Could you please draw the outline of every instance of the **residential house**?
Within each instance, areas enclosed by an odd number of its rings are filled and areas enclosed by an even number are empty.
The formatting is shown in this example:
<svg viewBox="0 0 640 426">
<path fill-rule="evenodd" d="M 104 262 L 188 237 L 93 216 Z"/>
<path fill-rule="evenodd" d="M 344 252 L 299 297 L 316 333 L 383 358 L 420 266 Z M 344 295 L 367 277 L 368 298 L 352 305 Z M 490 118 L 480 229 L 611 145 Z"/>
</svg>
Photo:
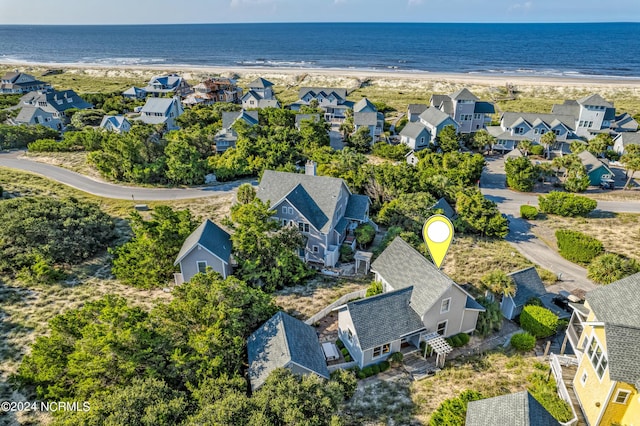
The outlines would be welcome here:
<svg viewBox="0 0 640 426">
<path fill-rule="evenodd" d="M 614 125 L 616 117 L 614 104 L 607 101 L 597 94 L 593 94 L 577 100 L 565 100 L 563 104 L 555 104 L 552 108 L 552 114 L 569 115 L 573 118 L 573 125 L 576 135 L 590 139 L 599 133 L 606 132 Z"/>
<path fill-rule="evenodd" d="M 421 114 L 420 114 L 418 122 L 426 128 L 431 136 L 431 143 L 435 144 L 438 136 L 443 129 L 448 126 L 453 126 L 458 133 L 459 126 L 458 123 L 445 113 L 438 109 L 433 107 L 430 107 Z"/>
<path fill-rule="evenodd" d="M 407 114 L 407 118 L 408 122 L 415 122 L 419 120 L 419 115 L 423 113 L 427 108 L 428 110 L 429 105 L 423 104 L 410 104 L 408 105 Z"/>
<path fill-rule="evenodd" d="M 405 156 L 405 161 L 410 165 L 414 166 L 418 164 L 419 160 L 415 150 L 411 149 Z"/>
<path fill-rule="evenodd" d="M 178 97 L 168 98 L 163 98 L 149 97 L 140 112 L 141 114 L 137 119 L 147 124 L 157 125 L 164 124 L 167 131 L 179 129 L 176 120 L 184 111 L 180 101 Z"/>
<path fill-rule="evenodd" d="M 629 132 L 637 132 L 639 127 L 638 123 L 629 113 L 623 113 L 615 116 L 615 120 L 612 124 L 611 129 L 615 132 L 619 134 Z"/>
<path fill-rule="evenodd" d="M 442 197 L 430 208 L 434 211 L 441 211 L 441 215 L 442 214 L 452 221 L 457 218 L 457 214 L 453 207 L 450 205 L 444 197 Z"/>
<path fill-rule="evenodd" d="M 174 263 L 174 266 L 180 265 L 180 273 L 175 275 L 176 284 L 190 281 L 192 277 L 198 273 L 206 273 L 207 268 L 212 268 L 213 271 L 217 272 L 224 278 L 228 277 L 232 272 L 231 257 L 231 252 L 232 246 L 229 234 L 210 220 L 206 219 L 184 242 L 178 255 Z"/>
<path fill-rule="evenodd" d="M 465 88 L 448 95 L 433 95 L 430 100 L 430 105 L 449 115 L 458 124 L 457 129 L 459 133 L 471 133 L 485 128 L 486 124 L 491 122 L 491 115 L 495 113 L 494 105 L 490 102 L 482 101 L 467 89 Z"/>
<path fill-rule="evenodd" d="M 420 122 L 408 122 L 399 133 L 400 137 L 400 142 L 408 146 L 413 151 L 418 151 L 427 147 L 431 144 L 432 137 L 428 129 Z"/>
<path fill-rule="evenodd" d="M 294 373 L 299 375 L 314 374 L 329 380 L 329 373 L 324 355 L 315 330 L 313 327 L 281 311 L 268 320 L 249 337 L 247 344 L 249 367 L 248 375 L 252 390 L 255 391 L 262 386 L 271 372 L 278 368 L 288 368 Z"/>
<path fill-rule="evenodd" d="M 241 99 L 243 109 L 260 109 L 269 107 L 280 108 L 281 106 L 275 97 L 273 90 L 273 83 L 263 78 L 258 78 L 250 83 L 249 84 L 249 90 Z"/>
<path fill-rule="evenodd" d="M 330 267 L 335 266 L 339 258 L 339 248 L 348 234 L 359 224 L 369 222 L 369 211 L 370 201 L 368 197 L 351 193 L 345 182 L 341 179 L 316 175 L 316 165 L 312 162 L 307 162 L 304 174 L 280 172 L 268 170 L 264 172 L 257 191 L 257 197 L 264 202 L 270 202 L 271 207 L 275 212 L 274 218 L 286 226 L 297 226 L 307 239 L 306 248 L 300 254 L 306 261 L 317 263 Z"/>
<path fill-rule="evenodd" d="M 640 417 L 640 364 L 638 354 L 640 347 L 640 274 L 635 274 L 608 285 L 600 287 L 587 293 L 585 304 L 570 304 L 574 311 L 567 329 L 567 337 L 577 357 L 578 367 L 573 383 L 573 388 L 587 423 L 591 425 L 637 424 Z"/>
<path fill-rule="evenodd" d="M 9 72 L 0 78 L 0 94 L 22 94 L 34 91 L 38 91 L 51 89 L 50 84 L 36 79 L 34 76 L 17 71 Z"/>
<path fill-rule="evenodd" d="M 289 105 L 293 111 L 298 111 L 304 105 L 308 106 L 317 102 L 318 107 L 324 111 L 324 120 L 329 121 L 343 122 L 346 117 L 346 111 L 353 108 L 354 102 L 346 100 L 347 94 L 347 89 L 343 88 L 326 88 L 304 87 L 298 90 L 299 100 Z"/>
<path fill-rule="evenodd" d="M 51 112 L 51 110 L 38 107 L 26 106 L 21 108 L 21 109 L 17 116 L 11 121 L 16 124 L 21 125 L 42 125 L 49 128 L 60 131 L 62 130 L 64 125 L 62 117 L 58 112 Z"/>
<path fill-rule="evenodd" d="M 170 75 L 154 76 L 143 90 L 149 95 L 156 97 L 163 97 L 169 95 L 173 96 L 184 97 L 191 93 L 193 89 L 184 78 L 176 74 L 168 74 Z"/>
<path fill-rule="evenodd" d="M 383 131 L 384 123 L 384 114 L 378 111 L 374 104 L 370 102 L 367 98 L 364 98 L 353 105 L 353 117 L 354 131 L 356 131 L 362 127 L 367 127 L 373 142 L 377 141 Z"/>
<path fill-rule="evenodd" d="M 536 267 L 530 267 L 508 274 L 508 277 L 514 281 L 516 291 L 514 296 L 503 295 L 500 305 L 500 308 L 504 317 L 510 320 L 514 319 L 521 313 L 523 308 L 530 299 L 535 298 L 541 299 L 547 292 L 544 285 L 535 268 Z"/>
<path fill-rule="evenodd" d="M 34 91 L 22 96 L 20 102 L 22 109 L 18 115 L 13 121 L 17 124 L 41 124 L 56 130 L 63 130 L 65 124 L 67 119 L 64 113 L 66 110 L 74 108 L 79 109 L 84 109 L 93 108 L 92 104 L 88 103 L 81 98 L 72 90 L 59 91 L 51 90 L 46 91 Z"/>
<path fill-rule="evenodd" d="M 470 402 L 468 402 L 465 425 L 468 426 L 559 426 L 560 424 L 528 391 L 524 391 Z"/>
<path fill-rule="evenodd" d="M 486 310 L 457 284 L 401 238 L 397 236 L 371 265 L 376 281 L 382 282 L 383 294 L 355 301 L 338 308 L 338 335 L 355 361 L 362 367 L 385 360 L 391 354 L 411 347 L 419 348 L 420 342 L 425 341 L 441 356 L 452 350 L 442 338 L 461 333 L 469 333 L 475 331 L 478 313 Z"/>
<path fill-rule="evenodd" d="M 242 97 L 242 88 L 238 87 L 233 79 L 217 77 L 219 78 L 209 78 L 205 80 L 193 87 L 193 92 L 186 96 L 183 102 L 186 105 L 199 105 L 197 104 L 211 105 L 217 102 L 221 102 L 238 103 Z"/>
<path fill-rule="evenodd" d="M 143 99 L 147 97 L 147 93 L 145 89 L 134 86 L 122 92 L 122 96 L 129 99 Z"/>
<path fill-rule="evenodd" d="M 584 150 L 577 154 L 577 156 L 585 167 L 587 173 L 590 181 L 590 185 L 597 186 L 601 184 L 603 179 L 611 179 L 615 176 L 613 172 L 604 162 L 597 158 L 587 150 Z"/>
<path fill-rule="evenodd" d="M 216 147 L 216 152 L 221 153 L 230 148 L 235 148 L 238 136 L 233 126 L 237 122 L 242 122 L 251 127 L 259 123 L 258 111 L 248 111 L 244 110 L 238 111 L 226 111 L 222 113 L 222 129 L 214 136 L 214 140 Z"/>
<path fill-rule="evenodd" d="M 107 115 L 103 117 L 101 122 L 100 127 L 108 131 L 112 131 L 117 133 L 128 132 L 131 128 L 131 124 L 127 118 L 123 116 L 119 115 Z"/>
<path fill-rule="evenodd" d="M 400 141 L 408 146 L 414 151 L 418 151 L 431 145 L 435 145 L 437 137 L 446 126 L 452 126 L 458 131 L 458 123 L 448 115 L 437 108 L 433 107 L 429 107 L 420 114 L 417 121 L 413 122 L 408 122 L 400 132 Z"/>
<path fill-rule="evenodd" d="M 510 151 L 514 149 L 520 141 L 528 140 L 539 144 L 542 136 L 548 132 L 555 133 L 557 143 L 566 142 L 567 146 L 572 141 L 577 139 L 574 133 L 574 118 L 570 115 L 532 113 L 506 112 L 501 115 L 499 126 L 488 126 L 487 131 L 497 139 L 492 148 L 493 150 Z"/>
<path fill-rule="evenodd" d="M 613 150 L 622 156 L 625 152 L 625 147 L 629 145 L 640 145 L 640 132 L 625 132 L 621 133 L 614 138 Z"/>
</svg>

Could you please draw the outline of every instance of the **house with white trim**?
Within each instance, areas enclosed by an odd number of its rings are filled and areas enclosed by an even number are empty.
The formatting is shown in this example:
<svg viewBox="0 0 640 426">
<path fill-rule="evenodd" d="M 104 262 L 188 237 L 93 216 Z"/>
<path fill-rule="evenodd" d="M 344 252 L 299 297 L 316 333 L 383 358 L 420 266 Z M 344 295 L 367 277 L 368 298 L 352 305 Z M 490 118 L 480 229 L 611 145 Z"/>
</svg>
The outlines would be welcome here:
<svg viewBox="0 0 640 426">
<path fill-rule="evenodd" d="M 467 89 L 463 88 L 449 95 L 433 95 L 430 100 L 430 105 L 449 115 L 458 124 L 457 131 L 464 134 L 476 132 L 485 128 L 487 124 L 491 122 L 491 116 L 496 112 L 493 103 L 481 100 Z"/>
<path fill-rule="evenodd" d="M 218 273 L 224 278 L 228 277 L 232 272 L 231 255 L 232 246 L 229 234 L 210 220 L 206 219 L 185 241 L 173 265 L 180 267 L 180 273 L 174 273 L 176 284 L 190 281 L 192 277 L 198 273 L 206 273 L 207 269 L 209 268 Z"/>
</svg>

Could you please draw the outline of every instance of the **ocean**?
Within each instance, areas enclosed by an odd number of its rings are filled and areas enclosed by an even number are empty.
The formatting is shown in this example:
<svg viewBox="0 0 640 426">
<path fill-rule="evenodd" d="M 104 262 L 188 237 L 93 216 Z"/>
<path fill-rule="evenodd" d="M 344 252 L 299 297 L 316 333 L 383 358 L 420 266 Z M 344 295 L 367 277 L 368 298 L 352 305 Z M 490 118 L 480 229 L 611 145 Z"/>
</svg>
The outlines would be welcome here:
<svg viewBox="0 0 640 426">
<path fill-rule="evenodd" d="M 365 69 L 382 71 L 427 72 L 503 75 L 640 78 L 640 23 L 515 24 L 341 23 L 283 23 L 275 24 L 118 25 L 96 26 L 0 26 L 0 64 L 49 62 L 63 64 L 216 66 Z"/>
</svg>

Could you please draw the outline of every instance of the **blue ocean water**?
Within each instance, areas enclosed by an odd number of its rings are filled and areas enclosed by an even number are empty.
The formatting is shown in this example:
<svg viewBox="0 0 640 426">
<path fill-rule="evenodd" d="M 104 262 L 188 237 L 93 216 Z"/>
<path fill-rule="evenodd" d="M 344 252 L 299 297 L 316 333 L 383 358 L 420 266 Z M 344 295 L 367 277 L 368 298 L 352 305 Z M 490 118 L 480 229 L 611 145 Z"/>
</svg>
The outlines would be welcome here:
<svg viewBox="0 0 640 426">
<path fill-rule="evenodd" d="M 361 69 L 523 75 L 593 76 L 640 77 L 640 23 L 518 24 L 327 23 L 284 23 L 280 24 L 209 24 L 175 25 L 77 26 L 0 26 L 0 63 L 37 62 L 99 64 L 221 66 L 319 68 L 348 68 Z"/>
</svg>

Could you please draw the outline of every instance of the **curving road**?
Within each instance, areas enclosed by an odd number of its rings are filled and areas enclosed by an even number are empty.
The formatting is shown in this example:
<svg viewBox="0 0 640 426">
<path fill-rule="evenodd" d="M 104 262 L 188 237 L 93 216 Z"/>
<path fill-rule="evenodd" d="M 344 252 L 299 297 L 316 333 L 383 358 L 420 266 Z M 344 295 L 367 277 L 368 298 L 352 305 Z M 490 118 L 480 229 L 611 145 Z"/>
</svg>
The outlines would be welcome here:
<svg viewBox="0 0 640 426">
<path fill-rule="evenodd" d="M 197 198 L 214 196 L 232 192 L 235 188 L 246 181 L 239 181 L 228 183 L 223 183 L 207 186 L 184 188 L 150 188 L 136 187 L 114 184 L 92 179 L 86 176 L 60 167 L 30 160 L 20 156 L 23 151 L 14 151 L 12 152 L 0 152 L 0 166 L 26 171 L 42 175 L 48 178 L 88 193 L 101 197 L 117 199 L 132 199 L 136 201 L 160 201 Z"/>
</svg>

